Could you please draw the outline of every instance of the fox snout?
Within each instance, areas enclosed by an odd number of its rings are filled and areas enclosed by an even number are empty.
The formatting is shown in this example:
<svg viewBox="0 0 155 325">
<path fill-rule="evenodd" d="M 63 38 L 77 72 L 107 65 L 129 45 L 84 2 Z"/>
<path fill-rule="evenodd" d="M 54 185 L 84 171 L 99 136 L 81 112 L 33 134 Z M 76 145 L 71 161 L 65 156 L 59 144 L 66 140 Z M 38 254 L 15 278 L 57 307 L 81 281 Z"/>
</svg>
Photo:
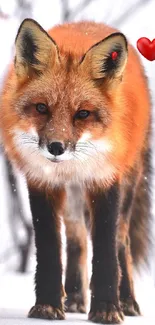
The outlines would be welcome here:
<svg viewBox="0 0 155 325">
<path fill-rule="evenodd" d="M 63 142 L 58 141 L 54 141 L 52 142 L 47 145 L 47 150 L 48 148 L 49 153 L 55 156 L 59 156 L 63 154 L 65 151 L 65 146 Z"/>
<path fill-rule="evenodd" d="M 48 141 L 41 143 L 40 144 L 40 148 L 42 153 L 45 157 L 51 161 L 56 162 L 68 160 L 73 159 L 73 154 L 74 150 L 73 147 L 70 142 L 66 141 L 53 139 L 53 140 Z"/>
</svg>

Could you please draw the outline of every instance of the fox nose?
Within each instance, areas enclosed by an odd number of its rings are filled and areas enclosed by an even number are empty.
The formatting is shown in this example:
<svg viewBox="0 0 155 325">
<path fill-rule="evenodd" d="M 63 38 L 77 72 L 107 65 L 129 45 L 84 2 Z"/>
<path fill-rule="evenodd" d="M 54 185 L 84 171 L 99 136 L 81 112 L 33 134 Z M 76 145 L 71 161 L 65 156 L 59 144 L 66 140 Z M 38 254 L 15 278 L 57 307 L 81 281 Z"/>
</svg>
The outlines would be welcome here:
<svg viewBox="0 0 155 325">
<path fill-rule="evenodd" d="M 53 155 L 56 156 L 61 155 L 63 154 L 65 150 L 64 146 L 62 142 L 51 142 L 47 147 L 49 152 Z"/>
</svg>

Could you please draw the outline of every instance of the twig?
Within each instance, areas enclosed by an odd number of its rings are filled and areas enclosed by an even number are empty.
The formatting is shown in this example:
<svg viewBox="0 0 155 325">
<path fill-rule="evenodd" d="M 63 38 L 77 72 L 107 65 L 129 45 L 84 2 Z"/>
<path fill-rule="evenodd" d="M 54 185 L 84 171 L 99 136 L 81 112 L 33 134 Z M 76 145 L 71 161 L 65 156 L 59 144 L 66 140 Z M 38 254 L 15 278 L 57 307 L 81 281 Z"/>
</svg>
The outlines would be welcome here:
<svg viewBox="0 0 155 325">
<path fill-rule="evenodd" d="M 124 21 L 130 18 L 133 13 L 135 14 L 136 11 L 140 9 L 139 8 L 151 1 L 152 0 L 141 0 L 136 3 L 132 4 L 132 6 L 128 8 L 127 9 L 126 11 L 122 13 L 123 14 L 118 17 L 118 18 L 111 22 L 112 25 L 116 27 L 119 27 L 123 22 L 124 24 Z"/>
</svg>

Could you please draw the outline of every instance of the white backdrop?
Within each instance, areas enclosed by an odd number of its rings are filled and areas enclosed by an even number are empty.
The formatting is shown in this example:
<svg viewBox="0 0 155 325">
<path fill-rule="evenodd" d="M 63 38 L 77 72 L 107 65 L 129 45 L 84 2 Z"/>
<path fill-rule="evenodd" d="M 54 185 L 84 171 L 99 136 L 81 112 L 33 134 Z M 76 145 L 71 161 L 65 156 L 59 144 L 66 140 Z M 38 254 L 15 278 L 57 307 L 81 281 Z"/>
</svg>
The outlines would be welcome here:
<svg viewBox="0 0 155 325">
<path fill-rule="evenodd" d="M 32 290 L 33 277 L 32 272 L 35 264 L 34 257 L 34 252 L 33 248 L 29 261 L 29 273 L 25 275 L 15 275 L 15 271 L 18 255 L 14 248 L 11 233 L 9 227 L 9 220 L 8 216 L 10 212 L 9 208 L 11 200 L 6 182 L 5 167 L 2 155 L 0 158 L 0 307 L 5 314 L 7 308 L 23 309 L 27 311 L 33 302 L 34 296 Z M 117 0 L 117 2 L 113 0 L 103 1 L 105 0 L 80 1 L 76 0 L 72 1 L 68 1 L 71 19 L 75 20 L 84 19 L 92 19 L 96 21 L 105 22 L 119 28 L 128 38 L 135 47 L 138 38 L 145 36 L 151 39 L 155 38 L 155 0 Z M 2 85 L 2 81 L 7 70 L 7 68 L 14 51 L 13 45 L 18 26 L 22 19 L 28 16 L 24 12 L 17 10 L 16 1 L 12 0 L 0 0 L 0 8 L 4 15 L 8 15 L 8 18 L 1 17 L 1 10 L 0 13 L 0 86 Z M 46 30 L 55 24 L 61 23 L 64 18 L 64 13 L 61 0 L 34 0 L 26 2 L 32 4 L 31 16 L 39 22 Z M 155 291 L 154 287 L 155 273 L 155 253 L 151 254 L 151 269 L 144 271 L 140 277 L 135 277 L 137 293 L 143 307 L 144 313 L 155 316 L 155 312 L 153 307 L 155 300 Z M 155 107 L 155 62 L 148 61 L 141 56 L 149 81 L 152 98 L 153 107 Z M 30 219 L 31 216 L 28 204 L 28 199 L 26 198 L 25 211 L 26 218 Z M 152 199 L 152 210 L 155 221 L 155 205 L 154 195 L 155 191 L 153 189 Z M 22 195 L 24 202 L 26 193 L 23 186 L 23 180 L 19 176 L 19 182 L 23 188 Z M 83 10 L 81 2 L 86 3 L 91 2 Z M 19 228 L 20 235 L 23 236 L 22 228 Z M 25 294 L 21 294 L 23 286 Z M 154 221 L 153 228 L 155 231 L 155 223 Z M 153 158 L 153 166 L 155 160 Z M 154 181 L 154 173 L 152 177 Z M 153 188 L 155 187 L 153 180 Z M 17 292 L 14 296 L 14 291 Z"/>
</svg>

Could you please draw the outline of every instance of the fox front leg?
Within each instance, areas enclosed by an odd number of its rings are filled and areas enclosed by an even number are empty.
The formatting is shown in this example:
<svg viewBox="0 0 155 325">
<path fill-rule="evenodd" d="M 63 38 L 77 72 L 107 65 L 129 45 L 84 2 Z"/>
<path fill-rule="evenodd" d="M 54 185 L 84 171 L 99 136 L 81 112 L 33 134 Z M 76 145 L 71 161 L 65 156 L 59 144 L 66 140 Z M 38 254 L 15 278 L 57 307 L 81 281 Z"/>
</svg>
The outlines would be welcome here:
<svg viewBox="0 0 155 325">
<path fill-rule="evenodd" d="M 44 191 L 33 190 L 29 187 L 29 193 L 30 203 L 32 214 L 35 234 L 36 254 L 37 264 L 35 278 L 35 282 L 36 302 L 29 312 L 28 317 L 32 318 L 53 319 L 65 319 L 63 300 L 62 275 L 61 252 L 60 223 L 56 202 L 56 198 L 60 197 L 60 193 L 57 193 L 57 195 L 53 195 L 47 196 Z"/>
<path fill-rule="evenodd" d="M 119 273 L 118 256 L 116 239 L 117 237 L 117 224 L 119 213 L 118 209 L 119 207 L 119 188 L 118 184 L 114 184 L 111 188 L 105 191 L 100 190 L 91 192 L 88 193 L 90 209 L 91 208 L 93 224 L 92 233 L 93 255 L 92 268 L 91 291 L 91 306 L 89 314 L 89 320 L 97 323 L 106 324 L 116 324 L 121 323 L 124 317 L 123 312 L 121 311 L 119 299 Z"/>
</svg>

